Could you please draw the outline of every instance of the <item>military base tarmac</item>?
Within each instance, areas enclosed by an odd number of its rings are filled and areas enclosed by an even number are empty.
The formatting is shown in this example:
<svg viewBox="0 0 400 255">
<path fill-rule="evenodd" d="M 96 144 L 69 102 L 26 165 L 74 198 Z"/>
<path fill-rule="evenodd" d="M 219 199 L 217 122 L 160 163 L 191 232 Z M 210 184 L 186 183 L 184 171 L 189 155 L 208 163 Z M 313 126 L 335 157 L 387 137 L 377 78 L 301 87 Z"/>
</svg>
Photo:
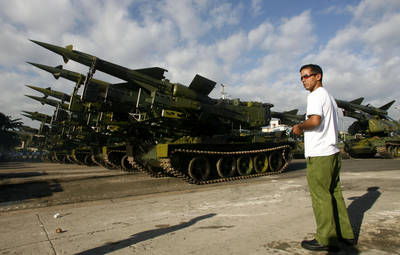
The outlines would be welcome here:
<svg viewBox="0 0 400 255">
<path fill-rule="evenodd" d="M 0 213 L 1 217 L 0 254 L 324 254 L 324 252 L 312 252 L 302 249 L 299 243 L 306 238 L 312 238 L 315 225 L 305 174 L 305 159 L 294 159 L 285 172 L 276 175 L 204 185 L 194 185 L 172 177 L 153 178 L 142 172 L 130 173 L 118 170 L 110 170 L 97 166 L 90 167 L 81 165 L 34 162 L 9 162 L 0 164 Z M 351 221 L 357 240 L 357 246 L 341 245 L 341 250 L 337 254 L 400 254 L 400 159 L 371 158 L 367 159 L 343 159 L 341 178 L 343 192 Z"/>
</svg>

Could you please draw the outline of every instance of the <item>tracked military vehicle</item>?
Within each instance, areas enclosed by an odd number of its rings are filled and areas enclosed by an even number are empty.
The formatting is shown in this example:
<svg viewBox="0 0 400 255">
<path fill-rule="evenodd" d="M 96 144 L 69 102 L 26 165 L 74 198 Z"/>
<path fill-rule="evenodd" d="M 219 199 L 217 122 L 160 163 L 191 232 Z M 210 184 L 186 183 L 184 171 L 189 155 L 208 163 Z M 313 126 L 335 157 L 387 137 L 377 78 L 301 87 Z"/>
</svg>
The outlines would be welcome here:
<svg viewBox="0 0 400 255">
<path fill-rule="evenodd" d="M 397 157 L 399 156 L 400 140 L 400 123 L 389 117 L 387 111 L 395 101 L 394 100 L 378 108 L 368 105 L 361 105 L 363 98 L 358 98 L 358 99 L 348 102 L 336 99 L 338 106 L 344 109 L 344 116 L 356 119 L 348 128 L 348 133 L 354 137 L 354 138 L 346 140 L 344 149 L 352 157 L 358 158 L 362 157 L 366 158 L 373 157 L 378 153 L 384 156 Z"/>
<path fill-rule="evenodd" d="M 165 69 L 156 67 L 132 70 L 79 51 L 73 50 L 71 46 L 61 47 L 37 41 L 33 42 L 62 56 L 65 62 L 70 59 L 89 67 L 88 75 L 67 76 L 64 71 L 72 73 L 59 66 L 55 70 L 43 65 L 30 63 L 40 68 L 52 72 L 55 77 L 62 77 L 76 81 L 75 93 L 83 85 L 83 91 L 79 101 L 82 106 L 81 115 L 86 116 L 86 122 L 92 129 L 116 142 L 98 146 L 91 156 L 94 163 L 99 158 L 113 168 L 122 167 L 128 170 L 134 169 L 148 172 L 153 176 L 174 176 L 195 184 L 203 184 L 254 177 L 282 172 L 289 164 L 294 143 L 288 140 L 286 136 L 270 134 L 261 132 L 261 127 L 269 124 L 272 104 L 256 102 L 244 102 L 237 99 L 212 99 L 209 95 L 217 83 L 197 74 L 189 86 L 177 83 L 172 83 L 164 77 Z M 123 80 L 123 83 L 113 84 L 97 80 L 93 78 L 96 71 L 100 71 Z M 96 115 L 97 121 L 91 121 Z"/>
</svg>

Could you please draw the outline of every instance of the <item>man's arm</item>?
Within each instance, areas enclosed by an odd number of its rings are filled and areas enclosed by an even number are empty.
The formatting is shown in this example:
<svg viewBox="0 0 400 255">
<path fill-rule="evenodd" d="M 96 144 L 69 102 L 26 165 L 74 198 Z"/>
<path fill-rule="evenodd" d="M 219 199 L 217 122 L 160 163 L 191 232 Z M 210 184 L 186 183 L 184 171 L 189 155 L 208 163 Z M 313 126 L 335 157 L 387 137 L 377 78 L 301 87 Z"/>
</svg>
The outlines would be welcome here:
<svg viewBox="0 0 400 255">
<path fill-rule="evenodd" d="M 305 130 L 311 130 L 319 126 L 321 122 L 321 116 L 317 115 L 311 115 L 307 120 L 301 123 L 297 124 L 293 126 L 293 133 L 297 135 L 301 135 Z"/>
</svg>

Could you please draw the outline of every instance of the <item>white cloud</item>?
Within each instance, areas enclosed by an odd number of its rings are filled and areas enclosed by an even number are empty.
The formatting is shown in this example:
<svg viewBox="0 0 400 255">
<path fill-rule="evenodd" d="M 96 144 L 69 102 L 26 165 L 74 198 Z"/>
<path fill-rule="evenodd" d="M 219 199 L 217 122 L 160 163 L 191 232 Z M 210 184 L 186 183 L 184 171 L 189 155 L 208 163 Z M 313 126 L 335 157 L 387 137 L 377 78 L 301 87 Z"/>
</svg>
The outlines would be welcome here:
<svg viewBox="0 0 400 255">
<path fill-rule="evenodd" d="M 38 32 L 43 35 L 44 34 L 59 35 L 73 28 L 74 22 L 78 17 L 70 2 L 66 0 L 55 1 L 47 0 L 39 0 L 25 1 L 18 0 L 14 1 L 0 1 L 0 9 L 1 17 L 6 18 L 10 24 L 18 26 L 19 29 L 31 35 Z"/>
<path fill-rule="evenodd" d="M 374 24 L 378 20 L 386 16 L 391 16 L 399 11 L 400 6 L 400 2 L 396 0 L 383 0 L 379 1 L 371 0 L 362 0 L 360 4 L 350 9 L 352 10 L 354 16 L 353 21 L 360 24 L 369 26 Z"/>
<path fill-rule="evenodd" d="M 247 42 L 247 36 L 243 33 L 240 32 L 231 36 L 225 40 L 222 40 L 217 43 L 217 50 L 219 57 L 223 59 L 224 61 L 224 65 L 234 65 L 235 63 L 241 55 L 246 48 Z"/>
<path fill-rule="evenodd" d="M 337 33 L 335 37 L 330 40 L 329 41 L 326 46 L 327 49 L 331 49 L 335 51 L 348 47 L 351 47 L 354 42 L 354 39 L 361 36 L 358 28 L 354 26 L 349 26 L 342 30 Z"/>
<path fill-rule="evenodd" d="M 221 67 L 218 63 L 218 57 L 216 53 L 216 46 L 208 46 L 193 44 L 188 46 L 176 49 L 168 53 L 166 57 L 166 63 L 169 71 L 168 76 L 173 82 L 177 82 L 189 85 L 195 74 L 199 74 L 213 80 L 218 81 L 223 80 L 224 76 L 224 71 L 221 72 Z"/>
<path fill-rule="evenodd" d="M 292 18 L 284 20 L 283 24 L 279 27 L 277 32 L 274 36 L 268 37 L 265 43 L 265 47 L 274 51 L 290 54 L 298 55 L 303 54 L 308 51 L 312 49 L 316 42 L 316 37 L 312 34 L 313 25 L 309 11 L 306 11 L 301 14 Z"/>
<path fill-rule="evenodd" d="M 261 15 L 263 13 L 262 8 L 262 0 L 251 0 L 251 9 L 252 15 L 257 16 Z"/>
<path fill-rule="evenodd" d="M 361 39 L 365 41 L 366 45 L 366 51 L 370 52 L 371 51 L 378 56 L 384 59 L 389 59 L 393 57 L 393 52 L 399 52 L 400 48 L 400 25 L 400 13 L 387 17 L 387 19 L 383 20 L 375 25 L 365 29 L 364 33 L 362 33 Z"/>
<path fill-rule="evenodd" d="M 160 9 L 178 26 L 182 39 L 194 40 L 202 35 L 210 28 L 210 24 L 206 21 L 206 22 L 202 21 L 198 11 L 196 11 L 196 7 L 191 1 L 181 0 L 176 0 L 172 1 L 166 1 L 162 4 Z"/>
<path fill-rule="evenodd" d="M 268 38 L 268 36 L 274 32 L 274 28 L 273 25 L 266 21 L 267 22 L 265 22 L 261 24 L 257 27 L 249 32 L 248 35 L 249 47 L 250 49 L 254 47 L 256 47 L 267 38 Z"/>
<path fill-rule="evenodd" d="M 220 28 L 224 26 L 225 25 L 234 25 L 239 23 L 239 18 L 241 6 L 240 5 L 236 8 L 232 8 L 232 4 L 228 2 L 220 5 L 211 10 L 210 14 L 213 21 L 212 23 L 213 23 L 216 28 Z"/>
<path fill-rule="evenodd" d="M 298 56 L 307 52 L 312 49 L 316 41 L 316 39 L 312 32 L 312 25 L 310 13 L 306 11 L 297 16 L 287 19 L 282 20 L 282 24 L 278 24 L 276 28 L 269 23 L 265 22 L 249 32 L 248 36 L 251 46 L 260 42 L 264 51 L 260 56 L 259 54 L 260 64 L 248 72 L 243 73 L 243 84 L 263 84 L 267 87 L 271 87 L 271 83 L 276 79 L 281 79 L 281 74 L 287 73 L 291 73 L 294 65 L 295 67 Z"/>
</svg>

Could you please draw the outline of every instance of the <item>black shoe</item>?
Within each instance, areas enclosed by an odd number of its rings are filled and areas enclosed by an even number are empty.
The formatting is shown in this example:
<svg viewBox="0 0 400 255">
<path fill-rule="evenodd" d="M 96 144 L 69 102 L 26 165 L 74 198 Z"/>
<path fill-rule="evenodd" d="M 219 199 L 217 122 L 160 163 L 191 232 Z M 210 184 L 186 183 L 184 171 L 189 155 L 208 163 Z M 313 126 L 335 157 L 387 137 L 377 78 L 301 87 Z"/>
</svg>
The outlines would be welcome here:
<svg viewBox="0 0 400 255">
<path fill-rule="evenodd" d="M 348 239 L 340 238 L 339 241 L 349 246 L 355 246 L 357 242 L 356 241 L 355 239 Z"/>
<path fill-rule="evenodd" d="M 339 251 L 339 247 L 337 246 L 333 246 L 323 245 L 319 243 L 316 239 L 312 239 L 314 240 L 304 240 L 301 242 L 301 246 L 305 249 L 315 251 L 330 251 L 335 252 Z"/>
</svg>

